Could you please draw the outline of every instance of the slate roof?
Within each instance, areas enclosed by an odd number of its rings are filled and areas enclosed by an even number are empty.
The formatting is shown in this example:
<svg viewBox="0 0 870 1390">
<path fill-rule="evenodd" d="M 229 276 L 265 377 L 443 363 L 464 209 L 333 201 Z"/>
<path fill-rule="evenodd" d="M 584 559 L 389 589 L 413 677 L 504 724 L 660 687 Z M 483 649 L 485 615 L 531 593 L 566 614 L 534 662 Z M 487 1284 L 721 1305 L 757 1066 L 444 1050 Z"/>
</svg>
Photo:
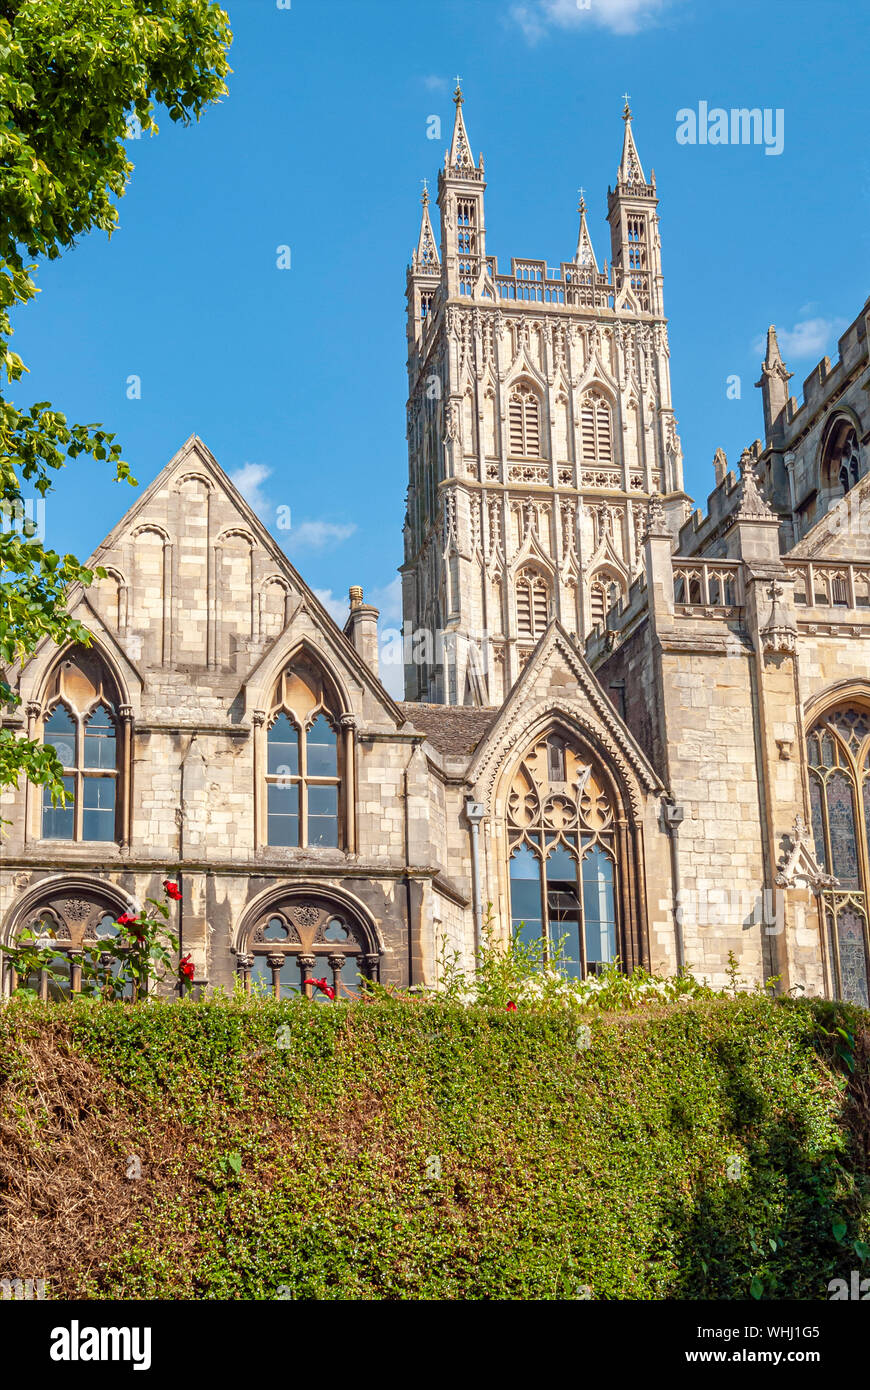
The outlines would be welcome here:
<svg viewBox="0 0 870 1390">
<path fill-rule="evenodd" d="M 493 723 L 499 712 L 499 707 L 480 708 L 464 706 L 447 706 L 439 704 L 408 702 L 399 702 L 399 708 L 418 731 L 425 734 L 437 751 L 450 758 L 469 757 Z"/>
</svg>

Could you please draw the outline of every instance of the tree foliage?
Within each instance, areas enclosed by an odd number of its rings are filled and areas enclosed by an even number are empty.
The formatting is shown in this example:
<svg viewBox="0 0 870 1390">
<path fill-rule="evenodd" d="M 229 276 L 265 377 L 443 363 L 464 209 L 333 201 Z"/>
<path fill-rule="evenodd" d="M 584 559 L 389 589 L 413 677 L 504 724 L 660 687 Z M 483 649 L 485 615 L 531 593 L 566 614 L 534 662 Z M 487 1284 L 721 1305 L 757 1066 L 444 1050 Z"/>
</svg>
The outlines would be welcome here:
<svg viewBox="0 0 870 1390">
<path fill-rule="evenodd" d="M 44 546 L 33 522 L 25 519 L 24 489 L 44 498 L 55 472 L 82 454 L 109 463 L 115 480 L 135 483 L 113 434 L 95 424 L 74 424 L 45 400 L 21 407 L 12 398 L 13 387 L 28 369 L 11 347 L 13 310 L 26 305 L 38 292 L 34 277 L 38 259 L 55 260 L 82 235 L 96 228 L 110 235 L 118 224 L 117 200 L 124 195 L 132 169 L 125 143 L 134 120 L 144 133 L 157 133 L 156 109 L 165 107 L 172 121 L 188 124 L 224 93 L 231 36 L 227 14 L 210 0 L 0 0 L 0 669 L 25 662 L 45 637 L 56 643 L 90 640 L 86 630 L 66 612 L 70 586 L 91 584 L 95 573 L 71 554 L 62 556 Z M 0 788 L 16 783 L 21 774 L 61 795 L 60 770 L 54 751 L 0 729 Z M 0 678 L 0 709 L 12 710 L 21 702 L 9 682 Z"/>
</svg>

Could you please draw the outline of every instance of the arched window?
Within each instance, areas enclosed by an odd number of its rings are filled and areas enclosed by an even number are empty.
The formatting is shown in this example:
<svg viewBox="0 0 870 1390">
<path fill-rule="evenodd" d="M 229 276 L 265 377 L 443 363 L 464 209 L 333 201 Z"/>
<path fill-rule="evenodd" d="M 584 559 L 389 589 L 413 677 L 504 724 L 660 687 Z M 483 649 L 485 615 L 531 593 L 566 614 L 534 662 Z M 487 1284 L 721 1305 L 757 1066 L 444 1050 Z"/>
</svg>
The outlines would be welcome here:
<svg viewBox="0 0 870 1390">
<path fill-rule="evenodd" d="M 62 659 L 51 683 L 43 717 L 42 734 L 44 743 L 53 747 L 63 767 L 64 804 L 53 805 L 48 788 L 43 791 L 41 835 L 43 839 L 102 842 L 124 841 L 119 786 L 123 771 L 123 760 L 119 755 L 120 729 L 116 688 L 96 653 L 77 647 Z"/>
<path fill-rule="evenodd" d="M 13 989 L 18 986 L 36 988 L 43 999 L 61 999 L 88 988 L 88 972 L 95 973 L 103 983 L 90 983 L 90 988 L 104 990 L 106 979 L 118 974 L 118 961 L 100 945 L 118 935 L 117 918 L 122 912 L 131 910 L 131 904 L 113 901 L 96 887 L 75 885 L 50 891 L 22 916 L 12 932 L 11 945 L 34 944 L 53 953 L 51 968 L 27 979 L 19 979 L 14 974 L 7 984 Z"/>
<path fill-rule="evenodd" d="M 611 464 L 613 459 L 611 403 L 600 393 L 593 391 L 583 395 L 580 406 L 581 438 L 581 452 L 583 461 L 605 464 Z"/>
<path fill-rule="evenodd" d="M 528 385 L 519 385 L 510 392 L 508 411 L 509 423 L 509 451 L 511 456 L 541 458 L 540 402 L 537 393 Z"/>
<path fill-rule="evenodd" d="M 321 1002 L 328 999 L 327 992 L 308 983 L 319 979 L 333 990 L 335 998 L 352 998 L 358 996 L 365 980 L 377 978 L 379 955 L 376 943 L 367 927 L 342 904 L 332 900 L 327 895 L 307 894 L 280 901 L 263 910 L 246 931 L 239 960 L 239 969 L 245 991 L 267 992 L 280 999 L 304 992 Z"/>
<path fill-rule="evenodd" d="M 543 956 L 568 975 L 579 979 L 616 960 L 619 953 L 618 866 L 615 813 L 600 767 L 590 761 L 578 743 L 560 734 L 552 733 L 535 744 L 521 762 L 513 778 L 508 799 L 509 868 L 512 928 L 516 938 L 543 947 Z"/>
<path fill-rule="evenodd" d="M 523 639 L 537 640 L 544 632 L 549 621 L 550 611 L 550 587 L 546 579 L 534 568 L 525 568 L 517 575 L 516 588 L 517 635 Z"/>
<path fill-rule="evenodd" d="M 856 431 L 849 418 L 843 418 L 836 421 L 829 430 L 825 444 L 821 474 L 823 487 L 839 495 L 845 495 L 858 481 L 861 474 L 860 453 Z"/>
<path fill-rule="evenodd" d="M 837 878 L 839 887 L 821 893 L 835 996 L 870 1008 L 870 939 L 868 935 L 868 903 L 870 899 L 870 864 L 867 857 L 870 838 L 870 713 L 852 704 L 836 707 L 816 721 L 808 734 L 809 791 L 816 860 L 824 872 Z"/>
<path fill-rule="evenodd" d="M 590 582 L 590 623 L 592 628 L 603 629 L 608 614 L 619 602 L 623 595 L 623 586 L 608 572 L 599 570 Z"/>
<path fill-rule="evenodd" d="M 266 730 L 266 839 L 269 846 L 306 848 L 317 847 L 339 848 L 342 844 L 341 813 L 341 781 L 338 719 L 334 711 L 335 700 L 320 670 L 304 658 L 293 663 L 282 675 Z"/>
</svg>

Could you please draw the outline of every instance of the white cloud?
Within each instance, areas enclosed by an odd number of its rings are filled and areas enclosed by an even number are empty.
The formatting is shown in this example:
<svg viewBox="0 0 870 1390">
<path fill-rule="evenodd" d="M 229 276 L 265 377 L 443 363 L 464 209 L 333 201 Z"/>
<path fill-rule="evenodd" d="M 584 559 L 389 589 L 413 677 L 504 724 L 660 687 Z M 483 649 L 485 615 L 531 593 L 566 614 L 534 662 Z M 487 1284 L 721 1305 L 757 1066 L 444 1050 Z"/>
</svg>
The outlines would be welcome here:
<svg viewBox="0 0 870 1390">
<path fill-rule="evenodd" d="M 443 92 L 447 90 L 449 84 L 447 78 L 435 75 L 428 75 L 423 78 L 423 85 L 426 90 L 436 92 Z"/>
<path fill-rule="evenodd" d="M 834 346 L 838 337 L 848 325 L 848 320 L 841 318 L 814 317 L 795 322 L 793 329 L 777 327 L 777 338 L 782 355 L 788 365 L 789 359 L 799 360 L 810 359 L 817 361 Z M 766 351 L 766 334 L 755 341 L 753 350 L 763 357 Z"/>
<path fill-rule="evenodd" d="M 511 6 L 510 16 L 519 26 L 530 43 L 536 43 L 547 34 L 549 29 L 578 29 L 584 26 L 598 27 L 620 35 L 632 35 L 655 24 L 661 16 L 676 0 L 587 0 L 586 4 L 577 0 L 524 0 Z"/>
<path fill-rule="evenodd" d="M 319 520 L 303 521 L 291 529 L 287 539 L 288 548 L 292 551 L 304 546 L 313 549 L 321 549 L 329 545 L 339 544 L 348 539 L 357 529 L 354 523 L 335 523 Z"/>
<path fill-rule="evenodd" d="M 314 588 L 313 591 L 315 595 L 339 627 L 343 628 L 347 618 L 349 609 L 349 602 L 347 598 L 337 598 L 331 589 L 320 589 Z"/>
<path fill-rule="evenodd" d="M 229 475 L 232 482 L 258 516 L 265 521 L 270 520 L 272 509 L 269 498 L 262 490 L 262 486 L 271 475 L 272 469 L 265 465 L 247 462 L 243 466 Z"/>
</svg>

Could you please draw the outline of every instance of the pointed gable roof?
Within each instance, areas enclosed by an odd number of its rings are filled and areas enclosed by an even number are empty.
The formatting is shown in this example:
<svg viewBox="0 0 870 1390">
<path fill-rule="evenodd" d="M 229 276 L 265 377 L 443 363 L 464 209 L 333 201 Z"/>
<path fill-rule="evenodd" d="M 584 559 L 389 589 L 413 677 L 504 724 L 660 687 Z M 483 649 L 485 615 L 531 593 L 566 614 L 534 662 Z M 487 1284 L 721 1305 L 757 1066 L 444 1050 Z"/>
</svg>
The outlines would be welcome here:
<svg viewBox="0 0 870 1390">
<path fill-rule="evenodd" d="M 599 742 L 603 751 L 620 771 L 637 815 L 641 813 L 639 793 L 659 794 L 665 789 L 657 773 L 600 686 L 582 651 L 556 618 L 550 622 L 495 719 L 473 753 L 467 776 L 477 785 L 481 795 L 491 796 L 498 773 L 514 746 L 522 741 L 536 721 L 551 711 L 584 726 Z M 547 677 L 547 697 L 535 693 L 542 676 Z"/>
<path fill-rule="evenodd" d="M 403 716 L 396 703 L 368 666 L 218 462 L 200 437 L 193 433 L 116 524 L 87 561 L 89 568 L 100 564 L 105 553 L 113 548 L 139 517 L 147 525 L 149 503 L 172 480 L 183 481 L 186 477 L 199 476 L 228 499 L 238 514 L 240 522 L 271 559 L 280 575 L 288 580 L 328 638 L 344 664 L 352 669 L 357 678 L 375 692 L 401 725 Z M 271 659 L 275 644 L 281 641 L 280 633 L 245 679 L 245 686 L 250 686 Z"/>
</svg>

